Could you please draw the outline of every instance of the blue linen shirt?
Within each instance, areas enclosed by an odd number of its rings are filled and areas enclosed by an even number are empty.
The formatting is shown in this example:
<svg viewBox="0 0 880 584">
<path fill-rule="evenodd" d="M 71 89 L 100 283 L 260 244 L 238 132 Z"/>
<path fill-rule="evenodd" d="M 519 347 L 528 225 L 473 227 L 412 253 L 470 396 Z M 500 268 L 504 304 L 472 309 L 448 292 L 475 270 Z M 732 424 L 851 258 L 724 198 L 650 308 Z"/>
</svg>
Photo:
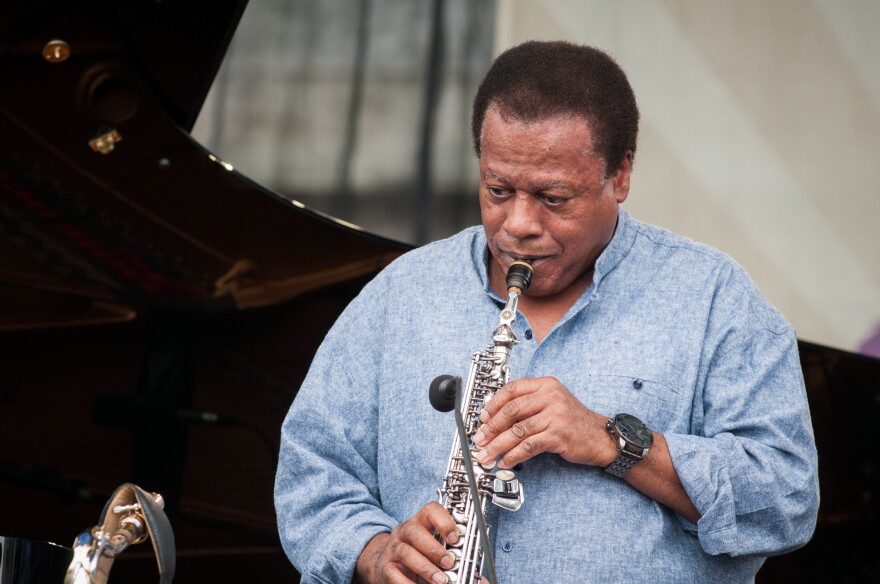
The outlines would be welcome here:
<svg viewBox="0 0 880 584">
<path fill-rule="evenodd" d="M 621 209 L 615 235 L 596 263 L 592 284 L 539 345 L 521 313 L 516 320 L 517 344 L 510 357 L 511 379 L 554 375 L 589 408 L 604 415 L 629 412 L 666 437 L 676 472 L 702 517 L 696 525 L 599 468 L 568 463 L 556 454 L 542 454 L 524 463 L 518 473 L 526 498 L 518 513 L 492 508 L 489 515 L 499 582 L 750 582 L 766 556 L 792 550 L 808 541 L 814 528 L 818 506 L 817 460 L 795 334 L 783 317 L 764 299 L 743 269 L 719 251 L 633 219 Z M 435 412 L 428 403 L 428 384 L 439 374 L 467 375 L 472 352 L 488 347 L 503 303 L 488 282 L 486 241 L 482 228 L 474 227 L 404 255 L 379 274 L 345 310 L 324 341 L 284 423 L 275 497 L 281 543 L 306 584 L 349 582 L 362 549 L 372 537 L 413 516 L 427 502 L 437 499 L 455 429 L 453 414 Z"/>
</svg>

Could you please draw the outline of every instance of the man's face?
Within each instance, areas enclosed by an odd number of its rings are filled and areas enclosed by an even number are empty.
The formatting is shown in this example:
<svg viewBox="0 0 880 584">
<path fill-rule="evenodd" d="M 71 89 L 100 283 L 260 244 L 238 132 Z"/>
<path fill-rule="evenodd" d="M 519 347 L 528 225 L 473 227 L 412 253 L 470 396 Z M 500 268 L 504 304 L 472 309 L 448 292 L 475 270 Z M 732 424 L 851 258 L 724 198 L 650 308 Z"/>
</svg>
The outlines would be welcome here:
<svg viewBox="0 0 880 584">
<path fill-rule="evenodd" d="M 615 230 L 619 204 L 625 200 L 629 190 L 630 157 L 605 181 L 605 162 L 592 152 L 591 134 L 586 119 L 562 116 L 535 122 L 504 120 L 493 105 L 488 111 L 483 125 L 480 166 L 480 201 L 482 220 L 492 258 L 490 262 L 493 282 L 503 282 L 508 266 L 517 258 L 532 259 L 535 273 L 528 295 L 547 297 L 585 287 L 591 280 L 594 262 L 609 242 Z"/>
</svg>

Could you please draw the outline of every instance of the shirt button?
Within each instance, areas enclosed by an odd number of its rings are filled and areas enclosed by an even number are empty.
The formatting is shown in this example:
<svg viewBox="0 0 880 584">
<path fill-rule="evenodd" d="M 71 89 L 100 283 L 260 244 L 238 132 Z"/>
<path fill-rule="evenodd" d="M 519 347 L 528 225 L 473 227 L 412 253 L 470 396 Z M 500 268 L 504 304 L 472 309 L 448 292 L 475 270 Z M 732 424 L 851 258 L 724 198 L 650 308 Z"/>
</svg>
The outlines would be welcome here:
<svg viewBox="0 0 880 584">
<path fill-rule="evenodd" d="M 527 340 L 531 340 L 533 338 L 533 334 L 532 330 L 528 329 L 527 329 L 524 334 L 524 335 Z"/>
<path fill-rule="evenodd" d="M 632 382 L 632 386 L 636 389 L 641 389 L 643 385 L 643 383 L 640 379 L 636 379 Z"/>
<path fill-rule="evenodd" d="M 512 542 L 508 541 L 505 541 L 502 547 L 503 551 L 507 552 L 511 551 L 513 547 Z"/>
</svg>

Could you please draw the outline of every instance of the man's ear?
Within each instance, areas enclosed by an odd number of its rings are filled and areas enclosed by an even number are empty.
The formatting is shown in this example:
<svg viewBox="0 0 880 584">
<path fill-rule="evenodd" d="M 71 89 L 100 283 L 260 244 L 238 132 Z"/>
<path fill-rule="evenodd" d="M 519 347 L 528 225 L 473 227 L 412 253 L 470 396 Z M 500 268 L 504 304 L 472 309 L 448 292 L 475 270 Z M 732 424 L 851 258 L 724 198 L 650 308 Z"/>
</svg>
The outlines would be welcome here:
<svg viewBox="0 0 880 584">
<path fill-rule="evenodd" d="M 616 171 L 612 179 L 616 199 L 619 204 L 624 202 L 627 198 L 630 186 L 630 179 L 633 161 L 633 151 L 627 151 L 626 155 Z"/>
</svg>

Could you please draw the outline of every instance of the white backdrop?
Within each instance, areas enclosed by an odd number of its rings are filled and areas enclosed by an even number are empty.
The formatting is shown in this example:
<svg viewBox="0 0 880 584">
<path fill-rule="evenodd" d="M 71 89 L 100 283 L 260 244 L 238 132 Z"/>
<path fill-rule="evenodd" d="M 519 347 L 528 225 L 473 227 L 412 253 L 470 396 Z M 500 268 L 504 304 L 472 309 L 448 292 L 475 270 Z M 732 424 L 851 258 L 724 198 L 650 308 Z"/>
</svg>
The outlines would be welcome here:
<svg viewBox="0 0 880 584">
<path fill-rule="evenodd" d="M 880 321 L 880 33 L 880 2 L 860 0 L 499 0 L 496 27 L 496 52 L 528 39 L 564 39 L 596 46 L 610 52 L 629 75 L 642 113 L 641 133 L 631 193 L 625 207 L 633 216 L 671 229 L 724 250 L 745 266 L 767 297 L 794 323 L 801 338 L 854 351 Z"/>
</svg>

